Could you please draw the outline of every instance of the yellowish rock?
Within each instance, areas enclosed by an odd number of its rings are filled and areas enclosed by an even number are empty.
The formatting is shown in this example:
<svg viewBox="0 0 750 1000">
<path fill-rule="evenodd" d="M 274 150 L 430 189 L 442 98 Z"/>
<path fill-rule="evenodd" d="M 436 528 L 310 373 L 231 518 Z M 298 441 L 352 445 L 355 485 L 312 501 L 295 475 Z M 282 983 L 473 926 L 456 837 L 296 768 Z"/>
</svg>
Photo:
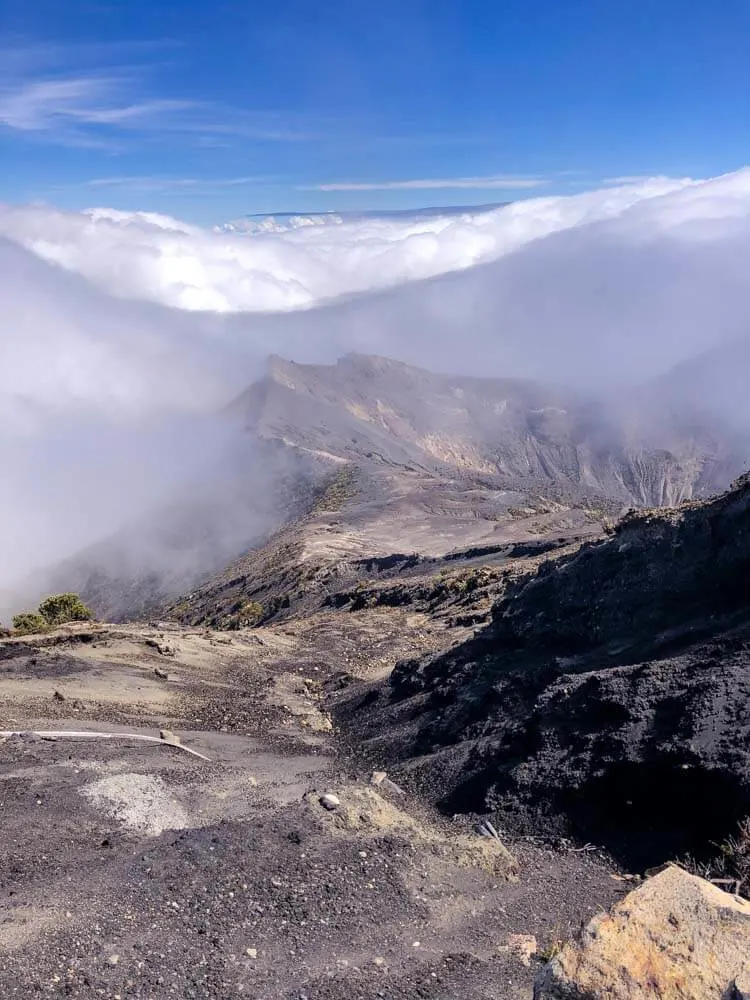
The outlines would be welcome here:
<svg viewBox="0 0 750 1000">
<path fill-rule="evenodd" d="M 716 1000 L 737 994 L 736 984 L 744 982 L 750 973 L 750 902 L 731 895 L 676 866 L 669 866 L 616 904 L 610 914 L 600 914 L 587 925 L 580 941 L 568 943 L 539 973 L 535 988 L 535 1000 L 700 1000 Z"/>
</svg>

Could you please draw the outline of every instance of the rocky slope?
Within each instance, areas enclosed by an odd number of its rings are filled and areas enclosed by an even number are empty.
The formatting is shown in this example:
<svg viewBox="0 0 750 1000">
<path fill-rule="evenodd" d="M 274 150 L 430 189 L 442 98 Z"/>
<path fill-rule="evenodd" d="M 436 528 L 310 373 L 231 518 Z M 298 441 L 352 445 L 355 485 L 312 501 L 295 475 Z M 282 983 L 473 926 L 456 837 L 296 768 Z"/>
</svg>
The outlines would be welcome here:
<svg viewBox="0 0 750 1000">
<path fill-rule="evenodd" d="M 622 402 L 611 406 L 559 387 L 519 379 L 475 378 L 441 375 L 385 358 L 353 354 L 330 366 L 300 365 L 277 358 L 270 359 L 268 375 L 239 398 L 234 407 L 253 432 L 342 460 L 371 459 L 435 471 L 449 470 L 495 477 L 517 488 L 556 489 L 578 496 L 600 496 L 635 505 L 670 504 L 710 491 L 727 482 L 726 476 L 736 461 L 729 439 L 722 441 L 707 425 L 694 427 L 688 419 L 662 413 L 653 405 L 646 420 Z"/>
<path fill-rule="evenodd" d="M 300 599 L 325 598 L 342 587 L 403 573 L 405 559 L 438 560 L 476 549 L 492 550 L 528 542 L 563 543 L 593 535 L 624 503 L 667 502 L 700 493 L 725 480 L 734 462 L 730 435 L 722 444 L 705 432 L 644 411 L 638 421 L 621 408 L 606 407 L 558 388 L 510 379 L 461 378 L 438 375 L 380 357 L 350 355 L 331 366 L 299 365 L 272 357 L 266 378 L 252 386 L 230 409 L 252 435 L 330 469 L 321 475 L 305 517 L 284 528 L 265 545 L 245 554 L 175 607 L 181 621 L 220 624 L 235 617 L 245 601 L 262 605 L 264 616 L 301 610 Z"/>
<path fill-rule="evenodd" d="M 33 604 L 41 592 L 79 590 L 101 616 L 118 621 L 155 612 L 186 592 L 268 573 L 264 544 L 291 556 L 281 573 L 289 577 L 325 574 L 341 562 L 404 553 L 435 557 L 460 549 L 533 539 L 540 534 L 579 538 L 625 507 L 678 502 L 724 485 L 737 470 L 739 451 L 734 436 L 707 418 L 698 424 L 638 398 L 637 408 L 624 400 L 606 405 L 562 388 L 520 380 L 444 376 L 380 357 L 349 355 L 333 365 L 301 365 L 272 357 L 266 377 L 253 385 L 221 415 L 216 459 L 210 467 L 191 470 L 179 492 L 153 513 L 17 588 Z M 260 586 L 270 600 L 283 600 L 290 590 L 266 579 Z M 260 588 L 232 586 L 238 595 Z M 336 488 L 345 479 L 352 489 Z"/>
<path fill-rule="evenodd" d="M 630 515 L 608 537 L 541 566 L 535 574 L 512 582 L 494 608 L 492 623 L 475 637 L 445 654 L 399 663 L 388 683 L 372 691 L 366 708 L 351 725 L 377 749 L 383 731 L 402 756 L 404 770 L 448 811 L 494 812 L 497 823 L 509 829 L 567 833 L 608 845 L 630 864 L 642 867 L 687 852 L 710 855 L 750 811 L 750 616 L 746 582 L 750 565 L 750 480 L 745 478 L 716 500 Z"/>
</svg>

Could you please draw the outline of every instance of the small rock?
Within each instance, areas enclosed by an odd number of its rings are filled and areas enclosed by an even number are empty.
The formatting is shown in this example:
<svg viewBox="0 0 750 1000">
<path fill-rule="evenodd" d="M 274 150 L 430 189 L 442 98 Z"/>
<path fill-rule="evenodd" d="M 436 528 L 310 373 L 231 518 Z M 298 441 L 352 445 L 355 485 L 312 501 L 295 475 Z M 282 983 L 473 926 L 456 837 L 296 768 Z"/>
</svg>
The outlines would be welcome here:
<svg viewBox="0 0 750 1000">
<path fill-rule="evenodd" d="M 387 963 L 386 962 L 385 958 L 378 956 L 373 959 L 373 964 L 377 965 L 378 966 L 383 966 Z"/>
<path fill-rule="evenodd" d="M 534 935 L 519 933 L 509 934 L 505 949 L 519 959 L 525 966 L 529 967 L 531 963 L 531 958 L 538 952 L 538 947 L 536 939 Z"/>
<path fill-rule="evenodd" d="M 55 700 L 60 701 L 60 702 L 65 701 L 65 697 L 60 691 L 56 690 L 55 689 L 53 696 Z"/>
<path fill-rule="evenodd" d="M 180 738 L 170 730 L 166 729 L 162 729 L 159 734 L 161 740 L 174 744 L 180 744 Z"/>
<path fill-rule="evenodd" d="M 401 797 L 405 796 L 405 791 L 397 784 L 387 777 L 387 772 L 383 771 L 374 771 L 370 780 L 371 784 L 376 786 L 394 795 Z"/>
<path fill-rule="evenodd" d="M 117 965 L 120 959 L 119 954 L 111 954 L 107 960 L 108 964 L 113 965 Z"/>
<path fill-rule="evenodd" d="M 162 680 L 168 680 L 168 676 L 167 672 L 163 671 L 158 667 L 154 667 L 154 673 L 156 677 Z"/>
<path fill-rule="evenodd" d="M 256 948 L 246 948 L 246 954 L 249 958 L 253 959 L 257 958 L 258 953 Z"/>
<path fill-rule="evenodd" d="M 335 794 L 327 793 L 320 797 L 319 801 L 322 806 L 329 811 L 333 811 L 340 806 L 340 799 Z"/>
</svg>

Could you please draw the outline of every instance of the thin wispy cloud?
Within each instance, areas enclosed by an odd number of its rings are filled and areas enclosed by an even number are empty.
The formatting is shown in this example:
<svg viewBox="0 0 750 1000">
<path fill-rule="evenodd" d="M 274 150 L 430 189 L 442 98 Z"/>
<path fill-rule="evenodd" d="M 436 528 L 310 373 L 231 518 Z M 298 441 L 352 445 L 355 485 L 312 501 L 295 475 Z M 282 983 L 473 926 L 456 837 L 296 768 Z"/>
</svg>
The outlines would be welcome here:
<svg viewBox="0 0 750 1000">
<path fill-rule="evenodd" d="M 140 127 L 163 122 L 165 115 L 198 107 L 194 102 L 168 99 L 150 99 L 130 103 L 118 101 L 118 92 L 123 88 L 120 80 L 104 77 L 83 77 L 41 80 L 14 86 L 0 86 L 0 124 L 19 131 L 41 132 L 54 130 L 67 125 L 80 126 L 112 125 L 124 127 Z"/>
<path fill-rule="evenodd" d="M 616 186 L 630 184 L 638 184 L 653 178 L 656 175 L 620 175 L 622 176 L 607 177 L 603 179 L 602 183 L 606 185 L 611 185 Z"/>
<path fill-rule="evenodd" d="M 76 71 L 70 72 L 71 57 L 53 46 L 8 44 L 0 38 L 0 129 L 51 142 L 73 145 L 108 145 L 115 149 L 118 139 L 141 133 L 153 140 L 162 134 L 181 135 L 191 145 L 226 146 L 233 141 L 294 142 L 311 140 L 319 136 L 319 127 L 301 116 L 262 109 L 237 108 L 207 100 L 177 98 L 169 93 L 155 92 L 152 78 L 155 64 L 152 59 L 149 68 L 115 60 L 118 48 L 101 52 L 94 46 L 78 61 Z M 108 58 L 97 66 L 92 60 L 98 54 Z"/>
<path fill-rule="evenodd" d="M 244 176 L 225 178 L 202 178 L 190 177 L 176 178 L 153 176 L 115 176 L 89 179 L 83 186 L 91 188 L 115 188 L 142 191 L 161 191 L 180 190 L 211 191 L 215 189 L 228 188 L 254 184 L 267 181 L 268 177 L 258 176 Z"/>
<path fill-rule="evenodd" d="M 298 188 L 302 190 L 314 190 L 327 192 L 340 191 L 416 190 L 463 189 L 533 189 L 549 183 L 545 178 L 496 175 L 449 178 L 430 178 L 372 182 L 334 182 Z"/>
</svg>

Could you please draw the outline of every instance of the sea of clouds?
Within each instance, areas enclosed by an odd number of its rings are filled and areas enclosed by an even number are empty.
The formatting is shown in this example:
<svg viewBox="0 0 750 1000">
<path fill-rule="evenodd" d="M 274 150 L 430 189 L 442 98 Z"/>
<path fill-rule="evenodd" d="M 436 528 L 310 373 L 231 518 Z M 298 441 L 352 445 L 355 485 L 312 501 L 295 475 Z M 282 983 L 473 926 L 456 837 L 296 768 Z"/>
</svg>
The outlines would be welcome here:
<svg viewBox="0 0 750 1000">
<path fill-rule="evenodd" d="M 0 209 L 0 233 L 47 261 L 87 278 L 96 286 L 116 296 L 156 302 L 181 309 L 226 312 L 282 311 L 309 307 L 341 295 L 378 289 L 469 267 L 499 258 L 551 233 L 622 215 L 636 204 L 683 189 L 689 182 L 657 178 L 640 184 L 564 198 L 544 198 L 522 201 L 491 211 L 424 217 L 371 217 L 329 225 L 295 226 L 282 233 L 257 233 L 251 238 L 203 229 L 155 213 L 126 213 L 99 208 L 81 213 L 62 212 L 48 207 L 10 207 Z"/>
<path fill-rule="evenodd" d="M 168 497 L 217 445 L 203 418 L 220 409 L 258 375 L 269 352 L 304 361 L 330 361 L 351 349 L 383 354 L 444 371 L 541 378 L 604 393 L 662 376 L 677 364 L 691 364 L 691 385 L 696 385 L 695 358 L 748 336 L 750 309 L 750 169 L 704 181 L 661 178 L 569 196 L 529 199 L 488 211 L 409 217 L 367 218 L 252 235 L 203 229 L 160 215 L 99 209 L 76 213 L 45 206 L 0 206 L 0 447 L 5 461 L 0 486 L 0 581 L 74 550 Z M 704 396 L 721 398 L 721 364 L 713 363 L 711 385 L 699 384 Z"/>
</svg>

